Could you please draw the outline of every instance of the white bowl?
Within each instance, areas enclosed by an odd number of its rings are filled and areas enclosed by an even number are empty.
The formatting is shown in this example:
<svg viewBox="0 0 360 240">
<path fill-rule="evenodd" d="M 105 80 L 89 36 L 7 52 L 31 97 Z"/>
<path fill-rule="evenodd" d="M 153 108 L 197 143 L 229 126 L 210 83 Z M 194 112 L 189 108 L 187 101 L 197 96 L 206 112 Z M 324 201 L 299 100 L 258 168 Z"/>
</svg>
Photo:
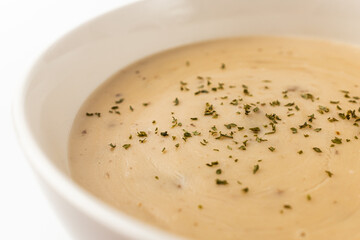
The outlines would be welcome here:
<svg viewBox="0 0 360 240">
<path fill-rule="evenodd" d="M 15 104 L 14 113 L 15 124 L 21 144 L 46 193 L 66 225 L 77 238 L 89 240 L 94 239 L 178 239 L 176 237 L 126 216 L 101 202 L 72 181 L 68 174 L 67 147 L 70 129 L 75 116 L 80 106 L 93 90 L 114 73 L 129 64 L 148 55 L 176 46 L 210 39 L 244 35 L 298 35 L 334 39 L 356 44 L 360 44 L 360 1 L 356 0 L 232 0 L 149 0 L 135 3 L 118 9 L 89 22 L 68 34 L 57 42 L 40 57 L 25 80 Z"/>
</svg>

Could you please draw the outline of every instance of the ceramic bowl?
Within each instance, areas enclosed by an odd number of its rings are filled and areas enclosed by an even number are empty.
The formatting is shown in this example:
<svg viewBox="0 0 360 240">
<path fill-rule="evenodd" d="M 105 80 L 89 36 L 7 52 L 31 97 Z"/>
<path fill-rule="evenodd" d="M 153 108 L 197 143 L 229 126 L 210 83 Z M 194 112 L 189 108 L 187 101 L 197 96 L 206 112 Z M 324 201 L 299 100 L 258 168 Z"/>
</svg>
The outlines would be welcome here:
<svg viewBox="0 0 360 240">
<path fill-rule="evenodd" d="M 356 44 L 360 44 L 360 0 L 287 0 L 148 0 L 139 1 L 112 11 L 85 24 L 66 35 L 39 57 L 22 85 L 14 109 L 14 116 L 17 132 L 23 149 L 34 170 L 39 178 L 45 192 L 60 216 L 75 238 L 88 240 L 97 239 L 177 239 L 179 238 L 136 220 L 108 206 L 81 188 L 69 177 L 67 145 L 71 126 L 78 109 L 90 93 L 105 80 L 120 69 L 139 59 L 157 52 L 182 45 L 211 39 L 247 35 L 281 35 L 304 36 L 337 40 Z"/>
</svg>

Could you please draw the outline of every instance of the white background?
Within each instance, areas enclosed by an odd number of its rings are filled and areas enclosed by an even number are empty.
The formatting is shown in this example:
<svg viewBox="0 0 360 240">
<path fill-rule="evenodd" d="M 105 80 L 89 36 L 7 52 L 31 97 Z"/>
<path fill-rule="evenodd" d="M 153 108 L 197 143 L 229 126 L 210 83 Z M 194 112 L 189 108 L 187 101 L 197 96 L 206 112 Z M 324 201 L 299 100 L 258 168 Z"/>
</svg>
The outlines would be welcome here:
<svg viewBox="0 0 360 240">
<path fill-rule="evenodd" d="M 70 240 L 71 238 L 58 220 L 38 185 L 36 180 L 18 145 L 12 124 L 11 107 L 18 86 L 23 82 L 26 71 L 38 56 L 42 52 L 53 42 L 65 33 L 90 19 L 115 8 L 134 1 L 132 0 L 108 0 L 104 1 L 86 0 L 0 0 L 0 157 L 0 240 L 32 239 L 41 240 Z"/>
</svg>

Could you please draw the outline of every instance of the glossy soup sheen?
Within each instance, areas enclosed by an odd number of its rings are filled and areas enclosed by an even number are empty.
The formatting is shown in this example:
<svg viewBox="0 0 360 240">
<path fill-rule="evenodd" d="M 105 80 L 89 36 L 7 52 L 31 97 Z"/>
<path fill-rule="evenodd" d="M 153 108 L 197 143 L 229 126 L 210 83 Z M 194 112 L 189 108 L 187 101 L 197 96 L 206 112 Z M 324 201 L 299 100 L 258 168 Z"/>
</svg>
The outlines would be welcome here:
<svg viewBox="0 0 360 240">
<path fill-rule="evenodd" d="M 249 240 L 278 239 L 327 239 L 360 239 L 360 158 L 360 126 L 360 50 L 355 47 L 323 40 L 277 37 L 242 37 L 205 42 L 173 49 L 144 59 L 120 71 L 98 88 L 83 104 L 74 122 L 69 145 L 69 163 L 72 177 L 76 182 L 96 196 L 122 212 L 167 231 L 191 239 L 244 239 Z"/>
</svg>

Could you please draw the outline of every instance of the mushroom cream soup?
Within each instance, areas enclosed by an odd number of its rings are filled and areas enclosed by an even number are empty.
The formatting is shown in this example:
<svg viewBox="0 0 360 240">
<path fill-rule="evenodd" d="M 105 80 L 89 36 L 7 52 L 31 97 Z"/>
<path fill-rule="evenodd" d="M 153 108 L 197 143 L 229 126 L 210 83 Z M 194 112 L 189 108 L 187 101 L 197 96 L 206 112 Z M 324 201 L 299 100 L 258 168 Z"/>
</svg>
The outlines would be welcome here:
<svg viewBox="0 0 360 240">
<path fill-rule="evenodd" d="M 97 197 L 122 212 L 159 228 L 190 239 L 236 239 L 257 240 L 272 239 L 281 240 L 298 239 L 329 240 L 360 239 L 360 121 L 360 50 L 356 47 L 327 41 L 284 37 L 242 37 L 205 42 L 186 46 L 160 53 L 141 60 L 117 73 L 97 89 L 84 103 L 74 121 L 69 144 L 69 163 L 72 177 L 77 183 Z"/>
</svg>

